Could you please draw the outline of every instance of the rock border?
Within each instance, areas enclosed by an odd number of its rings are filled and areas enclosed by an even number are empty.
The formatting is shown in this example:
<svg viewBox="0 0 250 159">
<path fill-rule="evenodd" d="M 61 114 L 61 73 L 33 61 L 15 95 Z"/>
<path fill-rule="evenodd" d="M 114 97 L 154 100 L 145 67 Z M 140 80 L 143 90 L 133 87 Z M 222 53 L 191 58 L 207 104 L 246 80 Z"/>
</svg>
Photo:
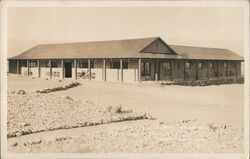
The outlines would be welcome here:
<svg viewBox="0 0 250 159">
<path fill-rule="evenodd" d="M 83 127 L 94 126 L 104 124 L 108 124 L 113 123 L 126 121 L 139 120 L 144 120 L 146 119 L 151 120 L 155 120 L 155 118 L 151 117 L 152 116 L 147 113 L 142 114 L 144 115 L 131 116 L 125 117 L 120 117 L 113 119 L 115 118 L 108 120 L 101 120 L 98 122 L 83 122 L 78 125 L 65 125 L 54 128 L 46 129 L 48 130 L 33 131 L 28 128 L 27 129 L 23 129 L 22 131 L 18 133 L 12 132 L 7 133 L 7 138 L 11 138 L 21 136 L 35 133 L 51 131 L 65 129 L 79 128 Z"/>
<path fill-rule="evenodd" d="M 70 88 L 76 87 L 76 86 L 80 85 L 80 82 L 72 82 L 63 86 L 59 86 L 51 88 L 47 88 L 39 90 L 34 91 L 37 93 L 49 93 L 57 91 L 66 90 Z"/>
</svg>

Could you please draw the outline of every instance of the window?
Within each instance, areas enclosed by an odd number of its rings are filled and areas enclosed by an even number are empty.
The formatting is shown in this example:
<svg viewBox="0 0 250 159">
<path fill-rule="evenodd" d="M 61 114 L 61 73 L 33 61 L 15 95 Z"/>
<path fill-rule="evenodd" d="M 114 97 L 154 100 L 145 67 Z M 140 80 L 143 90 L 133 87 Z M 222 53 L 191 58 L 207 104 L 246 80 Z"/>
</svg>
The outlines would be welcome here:
<svg viewBox="0 0 250 159">
<path fill-rule="evenodd" d="M 81 68 L 88 68 L 88 61 L 78 61 L 78 67 Z M 90 67 L 93 68 L 94 68 L 94 62 L 91 61 L 90 63 Z"/>
<path fill-rule="evenodd" d="M 191 63 L 190 62 L 186 62 L 185 66 L 186 66 L 187 69 L 190 69 L 191 67 Z"/>
<path fill-rule="evenodd" d="M 29 67 L 36 67 L 36 62 L 29 62 Z"/>
<path fill-rule="evenodd" d="M 171 67 L 170 62 L 164 62 L 163 65 L 163 70 L 164 74 L 170 74 L 170 71 Z"/>
<path fill-rule="evenodd" d="M 177 65 L 177 69 L 180 69 L 180 62 L 178 60 Z"/>
<path fill-rule="evenodd" d="M 60 67 L 57 65 L 60 64 L 56 61 L 51 61 L 51 63 L 52 67 L 56 68 Z"/>
<path fill-rule="evenodd" d="M 110 68 L 113 69 L 120 69 L 120 62 L 110 62 Z"/>
<path fill-rule="evenodd" d="M 120 62 L 110 62 L 110 68 L 113 69 L 120 69 Z M 123 69 L 128 69 L 128 62 L 124 62 L 123 60 L 122 65 Z"/>
<path fill-rule="evenodd" d="M 213 67 L 213 62 L 210 62 L 209 64 L 209 68 L 213 68 L 214 66 Z"/>
<path fill-rule="evenodd" d="M 198 68 L 201 69 L 203 68 L 203 63 L 201 62 L 198 63 Z"/>
<path fill-rule="evenodd" d="M 123 65 L 123 69 L 128 69 L 128 62 L 124 62 L 123 60 L 123 64 L 121 65 Z"/>
<path fill-rule="evenodd" d="M 223 65 L 225 69 L 226 67 L 227 69 L 227 63 L 225 61 Z"/>
<path fill-rule="evenodd" d="M 141 74 L 144 76 L 152 75 L 151 74 L 151 63 L 149 62 L 142 62 Z"/>
<path fill-rule="evenodd" d="M 43 66 L 47 68 L 49 68 L 50 67 L 49 62 L 50 61 L 42 61 L 41 65 L 43 68 Z"/>
</svg>

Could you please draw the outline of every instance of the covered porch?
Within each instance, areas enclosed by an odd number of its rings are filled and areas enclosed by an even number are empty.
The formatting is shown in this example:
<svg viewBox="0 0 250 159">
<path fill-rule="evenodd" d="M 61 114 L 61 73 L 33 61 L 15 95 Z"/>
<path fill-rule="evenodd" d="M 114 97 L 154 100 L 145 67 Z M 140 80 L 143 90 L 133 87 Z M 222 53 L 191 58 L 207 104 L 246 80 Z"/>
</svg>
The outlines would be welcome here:
<svg viewBox="0 0 250 159">
<path fill-rule="evenodd" d="M 28 76 L 51 79 L 60 79 L 69 78 L 83 80 L 109 81 L 116 82 L 130 82 L 153 81 L 166 81 L 189 80 L 198 80 L 213 79 L 227 77 L 236 77 L 241 76 L 241 61 L 217 60 L 205 60 L 183 59 L 166 59 L 126 58 L 96 58 L 94 59 L 54 59 L 20 60 L 9 60 L 9 73 L 19 74 L 24 76 Z"/>
</svg>

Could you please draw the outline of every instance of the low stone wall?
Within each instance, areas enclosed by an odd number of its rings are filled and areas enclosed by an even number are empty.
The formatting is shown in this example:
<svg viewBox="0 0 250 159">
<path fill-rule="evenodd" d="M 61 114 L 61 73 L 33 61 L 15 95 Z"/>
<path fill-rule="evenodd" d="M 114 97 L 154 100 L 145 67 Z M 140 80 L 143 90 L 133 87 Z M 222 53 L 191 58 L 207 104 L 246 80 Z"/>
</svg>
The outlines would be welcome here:
<svg viewBox="0 0 250 159">
<path fill-rule="evenodd" d="M 189 86 L 203 86 L 214 85 L 231 84 L 244 84 L 244 77 L 240 77 L 236 78 L 225 78 L 217 79 L 203 80 L 199 80 L 181 81 L 165 82 L 161 82 L 161 85 L 172 85 Z"/>
</svg>

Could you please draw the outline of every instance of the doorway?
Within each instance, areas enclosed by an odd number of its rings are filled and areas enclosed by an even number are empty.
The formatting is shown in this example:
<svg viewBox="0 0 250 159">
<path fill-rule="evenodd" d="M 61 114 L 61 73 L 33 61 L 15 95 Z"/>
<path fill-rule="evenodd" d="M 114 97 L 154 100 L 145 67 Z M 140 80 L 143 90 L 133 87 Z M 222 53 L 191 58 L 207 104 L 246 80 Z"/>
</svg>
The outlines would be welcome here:
<svg viewBox="0 0 250 159">
<path fill-rule="evenodd" d="M 65 62 L 65 78 L 72 78 L 72 62 Z"/>
</svg>

